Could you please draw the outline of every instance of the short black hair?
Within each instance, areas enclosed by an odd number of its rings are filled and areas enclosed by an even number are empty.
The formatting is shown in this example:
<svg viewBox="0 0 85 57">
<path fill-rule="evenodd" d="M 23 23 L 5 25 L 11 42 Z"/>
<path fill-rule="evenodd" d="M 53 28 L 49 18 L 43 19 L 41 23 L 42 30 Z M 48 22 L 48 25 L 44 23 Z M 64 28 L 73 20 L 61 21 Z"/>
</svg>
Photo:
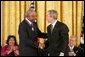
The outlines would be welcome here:
<svg viewBox="0 0 85 57">
<path fill-rule="evenodd" d="M 8 43 L 11 38 L 13 38 L 15 42 L 15 45 L 18 45 L 16 39 L 17 38 L 13 35 L 9 35 L 7 39 L 6 44 L 10 45 L 8 44 L 10 43 Z"/>
</svg>

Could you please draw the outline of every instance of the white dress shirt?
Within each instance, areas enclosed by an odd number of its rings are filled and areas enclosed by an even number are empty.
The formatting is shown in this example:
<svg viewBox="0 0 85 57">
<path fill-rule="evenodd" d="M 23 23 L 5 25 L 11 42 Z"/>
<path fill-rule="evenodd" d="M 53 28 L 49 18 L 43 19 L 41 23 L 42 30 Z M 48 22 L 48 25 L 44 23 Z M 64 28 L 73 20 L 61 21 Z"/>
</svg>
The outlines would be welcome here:
<svg viewBox="0 0 85 57">
<path fill-rule="evenodd" d="M 24 19 L 31 25 L 33 25 L 31 21 L 26 18 Z M 34 31 L 34 27 L 32 26 L 31 30 L 32 28 L 32 31 Z"/>
<path fill-rule="evenodd" d="M 56 19 L 54 23 L 52 23 L 53 28 L 52 26 L 52 29 L 54 29 L 55 25 L 57 21 Z"/>
<path fill-rule="evenodd" d="M 32 22 L 26 18 L 25 19 L 31 26 Z"/>
<path fill-rule="evenodd" d="M 73 50 L 74 46 L 70 47 L 72 46 L 69 46 L 71 52 Z"/>
</svg>

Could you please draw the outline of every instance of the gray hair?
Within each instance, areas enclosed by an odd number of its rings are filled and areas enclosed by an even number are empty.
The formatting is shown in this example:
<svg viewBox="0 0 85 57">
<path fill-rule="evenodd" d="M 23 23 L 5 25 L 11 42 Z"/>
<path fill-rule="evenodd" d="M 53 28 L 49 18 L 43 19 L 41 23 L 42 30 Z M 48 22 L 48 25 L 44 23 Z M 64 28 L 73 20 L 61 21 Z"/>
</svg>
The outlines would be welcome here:
<svg viewBox="0 0 85 57">
<path fill-rule="evenodd" d="M 69 37 L 71 38 L 75 38 L 77 37 L 73 35 L 71 36 Z"/>
<path fill-rule="evenodd" d="M 36 12 L 31 8 L 26 12 L 25 17 L 29 16 L 34 12 Z"/>
<path fill-rule="evenodd" d="M 58 17 L 58 12 L 55 10 L 50 10 L 48 11 L 50 15 L 51 16 L 55 19 L 59 18 Z"/>
<path fill-rule="evenodd" d="M 76 41 L 77 39 L 76 38 L 77 37 L 73 35 L 69 37 L 71 38 L 70 39 L 74 38 Z"/>
</svg>

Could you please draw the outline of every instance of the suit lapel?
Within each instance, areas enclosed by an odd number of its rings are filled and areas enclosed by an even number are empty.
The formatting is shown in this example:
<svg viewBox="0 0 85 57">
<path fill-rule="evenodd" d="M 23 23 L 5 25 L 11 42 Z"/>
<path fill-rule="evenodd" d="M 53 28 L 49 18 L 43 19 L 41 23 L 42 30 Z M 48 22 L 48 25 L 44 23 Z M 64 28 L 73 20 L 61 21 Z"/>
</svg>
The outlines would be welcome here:
<svg viewBox="0 0 85 57">
<path fill-rule="evenodd" d="M 37 35 L 37 23 L 34 23 L 33 21 L 34 31 Z"/>
<path fill-rule="evenodd" d="M 51 25 L 49 25 L 47 31 L 48 29 L 48 35 L 51 36 Z"/>
<path fill-rule="evenodd" d="M 52 34 L 55 33 L 56 30 L 58 26 L 59 22 L 60 21 L 57 21 L 53 29 Z"/>
<path fill-rule="evenodd" d="M 26 23 L 27 29 L 26 29 L 28 33 L 28 30 L 31 34 L 32 30 L 30 24 L 25 20 L 24 19 L 25 25 Z"/>
</svg>

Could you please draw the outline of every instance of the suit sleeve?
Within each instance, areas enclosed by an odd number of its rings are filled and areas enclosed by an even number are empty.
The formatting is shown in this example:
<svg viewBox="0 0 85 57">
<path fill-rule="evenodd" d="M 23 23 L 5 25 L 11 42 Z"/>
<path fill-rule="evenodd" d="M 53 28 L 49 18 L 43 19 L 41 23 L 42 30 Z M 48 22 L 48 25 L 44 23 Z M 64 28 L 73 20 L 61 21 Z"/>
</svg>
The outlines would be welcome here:
<svg viewBox="0 0 85 57">
<path fill-rule="evenodd" d="M 33 47 L 38 48 L 38 43 L 35 41 L 29 38 L 29 35 L 26 31 L 26 27 L 24 25 L 20 25 L 19 28 L 19 33 L 20 43 L 22 44 L 23 43 L 28 46 L 32 46 Z"/>
<path fill-rule="evenodd" d="M 61 26 L 59 33 L 60 33 L 60 37 L 61 39 L 57 42 L 60 43 L 60 48 L 59 46 L 60 52 L 64 52 L 65 54 L 65 51 L 68 45 L 68 31 L 69 31 L 67 26 L 63 25 L 64 26 Z M 59 45 L 55 43 L 54 45 L 54 43 L 50 45 L 46 50 L 47 52 L 55 50 L 58 50 L 55 48 Z M 49 28 L 48 29 L 49 31 Z M 53 47 L 54 47 L 54 48 L 53 49 Z"/>
<path fill-rule="evenodd" d="M 39 29 L 39 27 L 37 31 L 39 37 L 42 38 L 47 38 L 47 33 L 42 33 Z"/>
<path fill-rule="evenodd" d="M 64 52 L 65 54 L 65 51 L 68 45 L 68 40 L 69 36 L 68 38 L 69 35 L 68 34 L 69 30 L 67 26 L 64 24 L 61 29 L 60 35 L 61 39 L 61 45 L 60 46 L 61 52 Z"/>
<path fill-rule="evenodd" d="M 47 38 L 47 33 L 42 33 L 38 27 L 36 22 L 35 22 L 37 29 L 38 37 L 43 38 Z"/>
</svg>

